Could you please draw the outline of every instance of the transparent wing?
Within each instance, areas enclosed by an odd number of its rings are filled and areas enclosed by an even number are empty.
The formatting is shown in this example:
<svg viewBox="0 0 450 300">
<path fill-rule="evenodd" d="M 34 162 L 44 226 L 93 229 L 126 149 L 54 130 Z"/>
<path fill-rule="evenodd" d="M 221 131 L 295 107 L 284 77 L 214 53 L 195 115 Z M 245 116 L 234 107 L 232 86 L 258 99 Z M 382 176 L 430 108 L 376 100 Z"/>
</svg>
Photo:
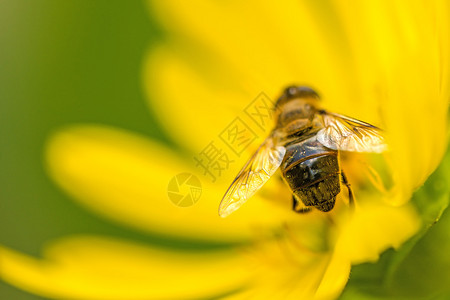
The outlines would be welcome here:
<svg viewBox="0 0 450 300">
<path fill-rule="evenodd" d="M 287 150 L 282 146 L 275 146 L 273 140 L 270 136 L 261 145 L 255 153 L 238 174 L 225 194 L 219 206 L 219 215 L 224 218 L 236 210 L 260 189 L 275 172 L 279 167 Z"/>
<path fill-rule="evenodd" d="M 381 129 L 369 124 L 356 119 L 341 115 L 322 111 L 320 114 L 324 128 L 319 131 L 317 135 L 317 140 L 326 147 L 336 150 L 350 151 L 355 152 L 374 152 L 379 153 L 384 151 L 387 149 L 387 145 L 385 144 Z"/>
</svg>

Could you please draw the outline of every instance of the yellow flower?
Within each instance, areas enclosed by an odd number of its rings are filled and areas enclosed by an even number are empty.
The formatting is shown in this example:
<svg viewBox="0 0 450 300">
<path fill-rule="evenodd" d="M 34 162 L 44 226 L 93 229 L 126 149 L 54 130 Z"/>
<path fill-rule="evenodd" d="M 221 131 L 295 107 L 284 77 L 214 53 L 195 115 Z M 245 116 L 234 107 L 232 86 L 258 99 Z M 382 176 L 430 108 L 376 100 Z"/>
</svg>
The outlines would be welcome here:
<svg viewBox="0 0 450 300">
<path fill-rule="evenodd" d="M 150 139 L 116 128 L 85 124 L 62 129 L 49 139 L 46 159 L 50 175 L 63 189 L 86 208 L 121 224 L 149 233 L 184 240 L 186 244 L 203 245 L 202 249 L 165 248 L 102 236 L 74 236 L 59 240 L 46 247 L 41 260 L 5 247 L 0 248 L 1 261 L 0 278 L 13 285 L 45 297 L 79 299 L 149 299 L 212 298 L 332 299 L 338 296 L 346 284 L 352 264 L 377 260 L 381 252 L 391 247 L 397 248 L 420 229 L 420 220 L 413 207 L 407 203 L 415 189 L 421 185 L 438 164 L 445 150 L 449 88 L 448 83 L 448 5 L 443 0 L 425 4 L 418 2 L 401 4 L 381 1 L 340 2 L 291 1 L 278 5 L 257 2 L 253 3 L 157 1 L 150 3 L 151 9 L 168 32 L 170 38 L 158 47 L 150 50 L 144 69 L 145 87 L 149 94 L 149 103 L 168 132 L 183 150 L 177 151 Z M 303 216 L 289 210 L 289 195 L 275 178 L 241 209 L 226 219 L 217 217 L 218 202 L 247 155 L 235 156 L 236 162 L 214 183 L 204 177 L 192 158 L 192 153 L 198 153 L 212 140 L 262 91 L 275 98 L 283 87 L 293 82 L 314 86 L 323 96 L 323 106 L 330 110 L 353 116 L 385 128 L 390 149 L 387 158 L 392 176 L 392 188 L 382 193 L 363 186 L 359 168 L 348 169 L 358 201 L 353 213 L 341 198 L 331 213 L 313 212 Z M 167 198 L 167 184 L 174 175 L 185 171 L 197 174 L 203 185 L 203 193 L 199 202 L 188 208 L 175 207 Z"/>
</svg>

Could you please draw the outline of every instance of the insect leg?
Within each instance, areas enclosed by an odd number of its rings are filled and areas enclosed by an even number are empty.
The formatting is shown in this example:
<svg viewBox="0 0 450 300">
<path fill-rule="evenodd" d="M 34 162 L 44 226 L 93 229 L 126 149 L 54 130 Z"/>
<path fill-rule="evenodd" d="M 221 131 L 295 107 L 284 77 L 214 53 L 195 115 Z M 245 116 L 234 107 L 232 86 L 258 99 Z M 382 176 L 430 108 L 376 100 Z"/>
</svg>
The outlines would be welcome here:
<svg viewBox="0 0 450 300">
<path fill-rule="evenodd" d="M 345 174 L 341 169 L 341 171 L 342 183 L 347 187 L 349 196 L 349 204 L 352 208 L 354 205 L 354 198 L 350 183 L 349 183 Z"/>
<path fill-rule="evenodd" d="M 294 211 L 297 213 L 302 213 L 300 214 L 308 213 L 312 211 L 312 208 L 308 207 L 304 207 L 306 208 L 301 208 L 301 209 Z"/>
<path fill-rule="evenodd" d="M 297 208 L 299 203 L 299 202 L 295 197 L 293 194 L 292 199 L 293 205 L 292 209 L 297 213 L 307 213 L 313 210 L 312 209 L 311 207 L 305 207 Z"/>
</svg>

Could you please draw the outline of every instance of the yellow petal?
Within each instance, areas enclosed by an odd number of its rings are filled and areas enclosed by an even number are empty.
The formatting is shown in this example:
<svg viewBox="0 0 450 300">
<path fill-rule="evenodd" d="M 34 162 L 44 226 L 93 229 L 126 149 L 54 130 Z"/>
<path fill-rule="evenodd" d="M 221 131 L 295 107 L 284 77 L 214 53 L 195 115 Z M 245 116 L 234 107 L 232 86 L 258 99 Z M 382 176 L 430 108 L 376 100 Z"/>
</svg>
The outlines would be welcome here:
<svg viewBox="0 0 450 300">
<path fill-rule="evenodd" d="M 195 299 L 214 296 L 242 287 L 247 281 L 252 271 L 252 266 L 244 256 L 232 250 L 199 253 L 179 252 L 149 247 L 110 238 L 87 236 L 80 236 L 57 241 L 46 248 L 41 260 L 5 247 L 0 247 L 1 266 L 0 271 L 0 278 L 12 285 L 41 296 L 62 299 Z"/>
<path fill-rule="evenodd" d="M 316 13 L 330 19 L 334 18 L 332 14 L 324 14 L 321 9 L 305 1 L 285 1 L 282 5 L 257 1 L 237 2 L 215 2 L 193 1 L 181 4 L 176 1 L 150 1 L 150 7 L 160 22 L 178 38 L 177 42 L 188 40 L 188 44 L 197 44 L 216 57 L 219 64 L 227 66 L 229 70 L 233 70 L 246 91 L 259 92 L 261 88 L 270 88 L 269 93 L 278 91 L 283 85 L 290 84 L 294 80 L 307 81 L 303 83 L 324 82 L 323 77 L 332 86 L 331 90 L 342 90 L 341 82 L 345 80 L 333 75 L 336 70 L 349 69 L 349 65 L 336 58 L 351 58 L 350 54 L 341 40 L 346 38 L 333 22 L 326 32 L 322 22 L 317 22 Z M 236 79 L 222 78 L 226 82 L 235 82 Z M 328 72 L 316 71 L 325 68 Z M 193 59 L 194 53 L 187 59 Z M 179 45 L 185 48 L 186 44 Z"/>
<path fill-rule="evenodd" d="M 260 2 L 233 4 L 221 2 L 208 2 L 196 1 L 182 4 L 176 1 L 155 2 L 150 4 L 162 23 L 169 28 L 176 38 L 165 45 L 151 51 L 145 67 L 145 85 L 149 95 L 150 105 L 155 109 L 162 123 L 174 137 L 189 147 L 195 146 L 198 151 L 213 137 L 221 132 L 260 92 L 264 92 L 275 101 L 283 88 L 291 84 L 302 84 L 316 86 L 323 95 L 339 95 L 331 101 L 349 98 L 348 92 L 354 84 L 349 61 L 350 53 L 340 39 L 343 33 L 336 30 L 331 32 L 321 30 L 323 26 L 314 17 L 307 2 L 289 1 L 281 5 L 268 5 Z M 343 48 L 336 47 L 337 41 Z M 341 73 L 348 72 L 348 76 Z"/>
<path fill-rule="evenodd" d="M 231 106 L 237 112 L 262 89 L 274 98 L 283 86 L 293 83 L 310 84 L 323 95 L 325 107 L 381 126 L 386 130 L 390 151 L 389 157 L 395 186 L 388 198 L 389 202 L 399 205 L 409 200 L 413 191 L 421 185 L 438 164 L 446 148 L 446 131 L 449 91 L 449 9 L 446 1 L 404 3 L 387 1 L 366 2 L 340 1 L 317 4 L 307 1 L 289 1 L 280 5 L 253 3 L 208 2 L 181 4 L 177 1 L 151 2 L 151 6 L 174 37 L 166 46 L 151 53 L 146 69 L 148 89 L 152 106 L 156 107 L 163 122 L 173 134 L 188 144 L 190 140 L 199 140 L 194 149 L 200 150 L 203 145 L 197 133 L 212 123 L 209 117 L 200 117 L 194 122 L 195 111 L 204 109 L 204 115 L 222 116 L 207 134 L 214 137 L 233 118 L 232 114 L 219 114 Z M 194 109 L 185 116 L 184 110 L 173 120 L 174 108 L 185 105 L 186 94 L 196 95 Z M 209 68 L 198 66 L 205 56 Z M 212 101 L 217 108 L 207 108 Z M 156 102 L 163 98 L 165 104 Z"/>
<path fill-rule="evenodd" d="M 289 239 L 286 243 L 279 241 L 271 243 L 267 243 L 256 248 L 258 252 L 252 253 L 254 257 L 259 257 L 265 264 L 261 264 L 258 276 L 253 284 L 243 294 L 248 296 L 249 299 L 335 299 L 342 291 L 348 279 L 350 270 L 350 263 L 346 258 L 328 251 L 320 252 L 309 251 L 299 247 L 295 240 Z M 233 299 L 234 297 L 239 298 L 243 296 L 238 294 L 229 298 Z M 303 234 L 297 231 L 298 236 Z"/>
<path fill-rule="evenodd" d="M 171 50 L 164 48 L 153 50 L 146 63 L 146 77 L 145 86 L 151 94 L 151 108 L 156 110 L 156 115 L 160 122 L 173 137 L 178 142 L 198 153 L 211 141 L 217 138 L 238 115 L 258 94 L 251 95 L 247 97 L 238 91 L 236 92 L 212 85 L 203 78 L 179 57 L 174 56 Z M 246 122 L 253 130 L 255 126 Z"/>
<path fill-rule="evenodd" d="M 346 257 L 340 256 L 339 252 L 334 251 L 330 259 L 328 267 L 324 273 L 323 278 L 320 283 L 315 294 L 315 299 L 336 299 L 340 295 L 344 288 L 349 278 L 351 266 L 351 263 Z"/>
<path fill-rule="evenodd" d="M 421 185 L 442 159 L 447 143 L 446 133 L 449 92 L 449 10 L 448 1 L 412 1 L 407 3 L 399 1 L 336 1 L 335 5 L 340 15 L 352 49 L 359 80 L 357 90 L 361 92 L 361 101 L 378 103 L 378 109 L 382 115 L 389 142 L 391 167 L 393 173 L 395 188 L 390 196 L 390 202 L 400 205 L 409 199 L 414 189 Z"/>
<path fill-rule="evenodd" d="M 399 207 L 393 207 L 389 205 L 375 201 L 367 201 L 358 205 L 353 213 L 345 214 L 340 215 L 340 219 L 338 222 L 339 231 L 335 251 L 342 257 L 348 257 L 352 264 L 356 264 L 370 261 L 372 262 L 376 261 L 381 253 L 391 247 L 397 248 L 418 231 L 421 225 L 419 217 L 411 205 L 406 205 Z"/>
<path fill-rule="evenodd" d="M 101 126 L 80 125 L 62 130 L 51 137 L 47 146 L 47 164 L 50 175 L 62 188 L 84 206 L 113 220 L 145 231 L 195 239 L 215 241 L 240 241 L 252 237 L 256 231 L 266 228 L 275 228 L 288 219 L 298 217 L 290 211 L 288 204 L 284 207 L 256 196 L 237 212 L 225 219 L 220 218 L 217 211 L 220 200 L 227 187 L 213 184 L 201 174 L 200 170 L 191 164 L 192 158 L 180 156 L 168 148 L 146 138 L 118 129 Z M 196 204 L 188 207 L 177 206 L 169 200 L 167 192 L 169 181 L 178 174 L 184 172 L 193 173 L 202 183 L 202 195 Z M 272 183 L 277 185 L 276 179 Z"/>
</svg>

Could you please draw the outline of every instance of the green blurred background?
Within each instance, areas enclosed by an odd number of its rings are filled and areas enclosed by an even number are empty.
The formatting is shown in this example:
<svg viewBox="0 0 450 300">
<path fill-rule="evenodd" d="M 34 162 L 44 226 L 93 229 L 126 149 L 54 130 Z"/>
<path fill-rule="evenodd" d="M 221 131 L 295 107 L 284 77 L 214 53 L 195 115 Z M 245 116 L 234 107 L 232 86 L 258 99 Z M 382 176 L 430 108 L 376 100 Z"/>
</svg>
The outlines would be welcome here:
<svg viewBox="0 0 450 300">
<path fill-rule="evenodd" d="M 0 5 L 0 130 L 1 141 L 0 164 L 0 243 L 17 250 L 37 256 L 45 243 L 62 236 L 81 233 L 94 233 L 127 237 L 144 241 L 151 237 L 114 224 L 83 209 L 68 198 L 46 175 L 44 163 L 44 147 L 46 140 L 53 131 L 65 125 L 77 123 L 98 123 L 112 125 L 157 138 L 165 139 L 145 101 L 141 78 L 144 55 L 154 42 L 162 38 L 162 34 L 152 22 L 147 5 L 142 1 L 131 1 L 111 0 L 37 0 L 1 0 Z M 7 285 L 0 281 L 0 299 L 39 299 Z"/>
</svg>

